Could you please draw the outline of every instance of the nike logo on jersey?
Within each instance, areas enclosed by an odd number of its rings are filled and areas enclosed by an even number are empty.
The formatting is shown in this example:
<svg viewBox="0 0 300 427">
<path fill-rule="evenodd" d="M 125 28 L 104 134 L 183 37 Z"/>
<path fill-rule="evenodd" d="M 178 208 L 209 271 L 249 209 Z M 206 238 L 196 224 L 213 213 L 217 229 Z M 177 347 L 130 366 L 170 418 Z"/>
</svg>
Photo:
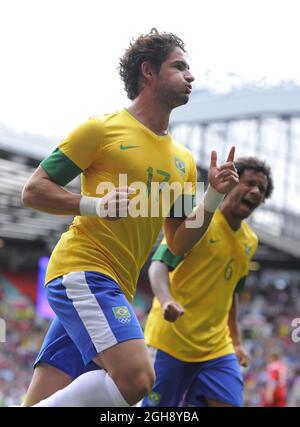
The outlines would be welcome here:
<svg viewBox="0 0 300 427">
<path fill-rule="evenodd" d="M 212 243 L 217 243 L 221 241 L 219 240 L 218 240 L 210 239 L 209 242 Z"/>
<path fill-rule="evenodd" d="M 139 146 L 131 145 L 125 145 L 121 144 L 120 146 L 120 150 L 126 150 L 134 148 L 139 148 Z"/>
</svg>

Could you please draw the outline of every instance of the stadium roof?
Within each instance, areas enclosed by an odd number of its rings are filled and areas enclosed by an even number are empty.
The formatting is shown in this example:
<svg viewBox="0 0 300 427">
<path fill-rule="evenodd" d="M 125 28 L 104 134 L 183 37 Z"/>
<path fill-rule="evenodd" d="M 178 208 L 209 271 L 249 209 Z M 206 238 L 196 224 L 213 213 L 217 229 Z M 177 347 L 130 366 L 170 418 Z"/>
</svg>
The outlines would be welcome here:
<svg viewBox="0 0 300 427">
<path fill-rule="evenodd" d="M 174 110 L 171 116 L 171 124 L 176 124 L 183 123 L 188 124 L 195 123 L 208 124 L 212 122 L 223 121 L 249 119 L 264 116 L 300 116 L 300 87 L 293 84 L 285 84 L 279 86 L 267 88 L 254 87 L 247 87 L 232 91 L 226 94 L 215 93 L 207 90 L 195 89 L 192 93 L 189 103 Z"/>
<path fill-rule="evenodd" d="M 40 160 L 49 154 L 59 142 L 56 137 L 47 137 L 40 135 L 34 135 L 27 132 L 23 132 L 19 133 L 4 124 L 0 124 L 0 150 L 7 151 L 16 154 L 20 156 L 28 157 L 33 159 Z"/>
</svg>

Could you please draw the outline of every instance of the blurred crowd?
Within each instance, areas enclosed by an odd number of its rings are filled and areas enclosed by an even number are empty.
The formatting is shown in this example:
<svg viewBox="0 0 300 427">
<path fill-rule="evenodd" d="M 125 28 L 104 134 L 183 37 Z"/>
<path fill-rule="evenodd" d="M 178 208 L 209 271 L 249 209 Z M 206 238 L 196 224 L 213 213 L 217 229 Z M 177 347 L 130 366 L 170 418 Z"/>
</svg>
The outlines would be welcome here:
<svg viewBox="0 0 300 427">
<path fill-rule="evenodd" d="M 281 289 L 271 284 L 263 289 L 256 289 L 252 287 L 242 293 L 239 313 L 240 323 L 244 344 L 251 356 L 251 363 L 249 367 L 243 370 L 245 381 L 245 406 L 266 406 L 266 391 L 270 382 L 274 381 L 277 367 L 280 367 L 282 397 L 279 406 L 300 406 L 300 342 L 293 342 L 292 335 L 293 330 L 292 321 L 300 316 L 300 282 L 298 286 L 287 286 Z M 44 334 L 48 327 L 50 320 L 36 316 L 34 305 L 27 298 L 20 295 L 9 296 L 0 290 L 0 318 L 6 319 L 6 342 L 0 343 L 0 406 L 6 406 L 20 403 L 25 393 L 31 379 L 33 362 L 42 342 Z M 139 291 L 135 300 L 135 310 L 142 325 L 144 324 L 151 301 L 151 297 Z"/>
<path fill-rule="evenodd" d="M 6 325 L 6 331 L 5 342 L 0 342 L 0 406 L 6 406 L 14 404 L 19 404 L 27 389 L 32 373 L 32 364 L 42 342 L 45 331 L 49 325 L 49 320 L 37 317 L 35 314 L 35 308 L 32 302 L 26 297 L 19 295 L 7 296 L 0 293 L 0 318 L 5 319 Z"/>
<path fill-rule="evenodd" d="M 275 359 L 280 363 L 283 378 L 281 379 L 283 390 L 286 386 L 286 405 L 276 405 L 280 406 L 300 406 L 300 341 L 294 340 L 297 335 L 292 332 L 297 332 L 293 323 L 293 319 L 299 319 L 298 323 L 300 326 L 300 282 L 297 286 L 286 286 L 281 288 L 277 285 L 271 284 L 263 289 L 256 289 L 244 292 L 241 296 L 241 301 L 239 313 L 240 323 L 245 345 L 251 356 L 250 367 L 244 370 L 245 388 L 245 406 L 267 406 L 265 400 L 266 389 L 271 381 L 275 382 L 271 372 Z"/>
</svg>

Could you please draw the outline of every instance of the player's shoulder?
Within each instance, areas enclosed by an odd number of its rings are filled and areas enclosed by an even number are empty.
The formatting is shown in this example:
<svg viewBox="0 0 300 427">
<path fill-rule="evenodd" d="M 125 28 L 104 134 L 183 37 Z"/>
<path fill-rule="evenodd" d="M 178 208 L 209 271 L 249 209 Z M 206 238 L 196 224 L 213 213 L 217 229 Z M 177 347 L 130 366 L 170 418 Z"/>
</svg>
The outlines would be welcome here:
<svg viewBox="0 0 300 427">
<path fill-rule="evenodd" d="M 118 120 L 122 114 L 122 111 L 118 110 L 117 111 L 109 112 L 110 113 L 97 114 L 92 116 L 87 120 L 92 124 L 94 124 L 100 126 L 104 126 L 115 120 Z"/>
<path fill-rule="evenodd" d="M 124 109 L 123 110 L 119 110 L 108 113 L 100 114 L 92 116 L 89 120 L 91 122 L 91 126 L 96 126 L 100 130 L 103 135 L 110 134 L 108 133 L 113 132 L 116 130 L 121 131 L 125 131 L 129 120 L 128 115 Z"/>
<path fill-rule="evenodd" d="M 82 123 L 74 130 L 73 135 L 84 136 L 91 141 L 93 140 L 97 141 L 101 138 L 105 137 L 105 136 L 109 131 L 110 127 L 109 122 L 116 116 L 118 112 L 112 112 L 114 113 L 100 114 L 91 116 Z"/>
</svg>

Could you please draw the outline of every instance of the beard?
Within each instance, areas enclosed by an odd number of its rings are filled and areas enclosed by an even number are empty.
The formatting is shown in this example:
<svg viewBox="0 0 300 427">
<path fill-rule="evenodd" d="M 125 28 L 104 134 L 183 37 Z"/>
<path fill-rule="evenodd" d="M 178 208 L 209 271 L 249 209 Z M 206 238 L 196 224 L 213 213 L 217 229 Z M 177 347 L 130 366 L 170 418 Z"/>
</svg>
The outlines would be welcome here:
<svg viewBox="0 0 300 427">
<path fill-rule="evenodd" d="M 160 102 L 161 103 L 166 105 L 168 109 L 172 110 L 173 109 L 182 105 L 184 105 L 188 103 L 190 94 L 189 93 L 179 92 L 180 91 L 174 92 L 168 91 L 164 88 L 159 94 L 158 98 Z"/>
</svg>

